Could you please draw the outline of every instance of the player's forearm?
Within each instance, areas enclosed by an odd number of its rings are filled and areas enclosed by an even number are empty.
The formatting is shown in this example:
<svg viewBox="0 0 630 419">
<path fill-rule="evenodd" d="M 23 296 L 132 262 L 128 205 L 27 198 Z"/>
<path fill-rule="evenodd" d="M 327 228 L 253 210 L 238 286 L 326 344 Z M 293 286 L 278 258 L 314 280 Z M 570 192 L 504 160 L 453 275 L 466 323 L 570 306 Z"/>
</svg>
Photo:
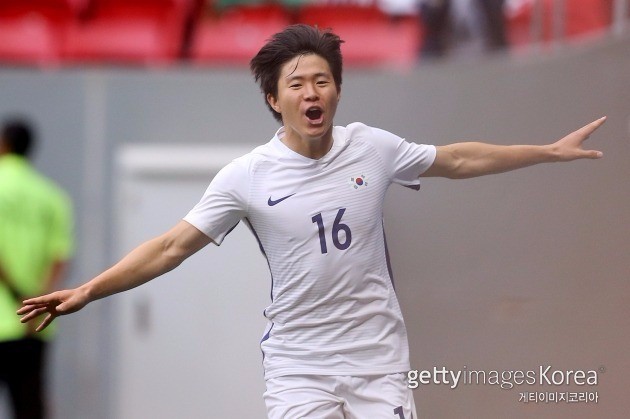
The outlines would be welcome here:
<svg viewBox="0 0 630 419">
<path fill-rule="evenodd" d="M 452 165 L 449 178 L 468 178 L 510 171 L 541 163 L 557 161 L 558 157 L 552 146 L 522 145 L 505 146 L 474 142 L 453 144 L 443 147 L 443 151 L 450 154 Z"/>
<path fill-rule="evenodd" d="M 88 295 L 88 300 L 92 301 L 134 288 L 147 282 L 177 267 L 184 258 L 172 251 L 170 243 L 163 237 L 158 237 L 144 243 L 135 249 L 113 266 L 79 288 Z"/>
</svg>

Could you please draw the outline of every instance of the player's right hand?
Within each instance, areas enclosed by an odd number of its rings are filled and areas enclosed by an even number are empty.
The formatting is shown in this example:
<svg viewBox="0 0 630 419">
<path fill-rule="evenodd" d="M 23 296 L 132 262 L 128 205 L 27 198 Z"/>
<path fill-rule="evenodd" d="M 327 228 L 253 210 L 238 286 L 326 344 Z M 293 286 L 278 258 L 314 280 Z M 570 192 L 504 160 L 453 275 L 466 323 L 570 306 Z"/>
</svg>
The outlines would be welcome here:
<svg viewBox="0 0 630 419">
<path fill-rule="evenodd" d="M 42 296 L 28 299 L 23 301 L 23 305 L 16 313 L 22 316 L 20 320 L 23 324 L 43 314 L 48 313 L 42 322 L 35 330 L 38 332 L 44 329 L 58 316 L 72 313 L 77 311 L 84 307 L 89 301 L 88 296 L 79 288 L 74 289 L 59 291 Z"/>
</svg>

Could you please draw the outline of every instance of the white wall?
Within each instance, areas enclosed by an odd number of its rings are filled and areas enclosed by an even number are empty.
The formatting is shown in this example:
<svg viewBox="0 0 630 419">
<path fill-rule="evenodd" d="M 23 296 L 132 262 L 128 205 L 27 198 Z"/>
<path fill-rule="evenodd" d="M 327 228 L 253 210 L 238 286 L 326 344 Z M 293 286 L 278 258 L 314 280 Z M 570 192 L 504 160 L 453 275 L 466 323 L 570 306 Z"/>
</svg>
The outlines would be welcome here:
<svg viewBox="0 0 630 419">
<path fill-rule="evenodd" d="M 262 355 L 258 344 L 267 325 L 262 313 L 270 301 L 270 276 L 267 263 L 249 229 L 240 223 L 220 247 L 210 245 L 189 259 L 174 271 L 150 284 L 120 295 L 114 302 L 113 346 L 115 354 L 113 379 L 117 384 L 114 389 L 112 415 L 118 419 L 133 419 L 144 417 L 169 419 L 183 414 L 187 417 L 265 417 L 265 410 L 261 395 L 264 390 L 261 367 Z M 117 156 L 117 252 L 121 257 L 141 242 L 163 232 L 165 228 L 178 222 L 199 199 L 216 173 L 233 159 L 251 150 L 254 146 L 201 146 L 191 147 L 142 144 L 123 146 Z"/>
</svg>

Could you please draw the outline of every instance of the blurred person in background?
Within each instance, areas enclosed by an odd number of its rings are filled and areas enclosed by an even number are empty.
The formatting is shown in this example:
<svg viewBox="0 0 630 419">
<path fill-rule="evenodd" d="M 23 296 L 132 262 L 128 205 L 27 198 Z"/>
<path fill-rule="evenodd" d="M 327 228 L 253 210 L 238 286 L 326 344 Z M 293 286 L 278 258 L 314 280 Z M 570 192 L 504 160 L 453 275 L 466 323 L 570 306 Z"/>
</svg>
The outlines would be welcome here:
<svg viewBox="0 0 630 419">
<path fill-rule="evenodd" d="M 45 376 L 47 343 L 54 333 L 52 329 L 43 334 L 35 335 L 33 327 L 14 320 L 15 312 L 23 299 L 55 290 L 63 277 L 73 247 L 71 202 L 65 192 L 50 180 L 35 170 L 29 161 L 35 141 L 34 134 L 30 124 L 24 120 L 13 119 L 4 123 L 0 136 L 0 385 L 6 385 L 16 419 L 41 419 L 46 417 Z"/>
<path fill-rule="evenodd" d="M 420 0 L 420 17 L 424 30 L 421 54 L 421 58 L 438 58 L 446 56 L 449 52 L 468 53 L 494 52 L 504 50 L 508 47 L 508 43 L 505 26 L 504 7 L 505 0 Z"/>
</svg>

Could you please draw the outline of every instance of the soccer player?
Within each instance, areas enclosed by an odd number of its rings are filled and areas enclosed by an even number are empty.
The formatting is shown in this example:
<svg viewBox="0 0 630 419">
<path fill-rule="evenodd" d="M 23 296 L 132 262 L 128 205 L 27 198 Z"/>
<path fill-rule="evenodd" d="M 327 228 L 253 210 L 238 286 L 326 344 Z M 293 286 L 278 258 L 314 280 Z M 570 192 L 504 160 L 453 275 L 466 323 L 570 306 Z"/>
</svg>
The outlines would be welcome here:
<svg viewBox="0 0 630 419">
<path fill-rule="evenodd" d="M 460 143 L 437 147 L 412 143 L 386 131 L 356 122 L 345 127 L 332 125 L 342 86 L 342 59 L 338 35 L 304 25 L 294 25 L 273 36 L 251 61 L 251 68 L 272 113 L 282 125 L 270 141 L 228 164 L 213 180 L 198 204 L 171 230 L 139 246 L 112 267 L 79 287 L 24 301 L 22 322 L 47 312 L 38 330 L 45 328 L 57 316 L 75 312 L 91 301 L 133 288 L 167 272 L 211 242 L 218 246 L 237 223 L 244 220 L 258 241 L 271 269 L 272 301 L 265 311 L 268 325 L 261 343 L 266 387 L 264 398 L 270 418 L 416 418 L 413 396 L 405 380 L 409 365 L 406 329 L 392 284 L 382 222 L 383 200 L 391 183 L 418 189 L 422 176 L 466 178 L 508 171 L 540 163 L 602 157 L 601 152 L 583 150 L 582 144 L 604 121 L 604 117 L 547 146 L 500 146 L 481 143 Z"/>
</svg>

